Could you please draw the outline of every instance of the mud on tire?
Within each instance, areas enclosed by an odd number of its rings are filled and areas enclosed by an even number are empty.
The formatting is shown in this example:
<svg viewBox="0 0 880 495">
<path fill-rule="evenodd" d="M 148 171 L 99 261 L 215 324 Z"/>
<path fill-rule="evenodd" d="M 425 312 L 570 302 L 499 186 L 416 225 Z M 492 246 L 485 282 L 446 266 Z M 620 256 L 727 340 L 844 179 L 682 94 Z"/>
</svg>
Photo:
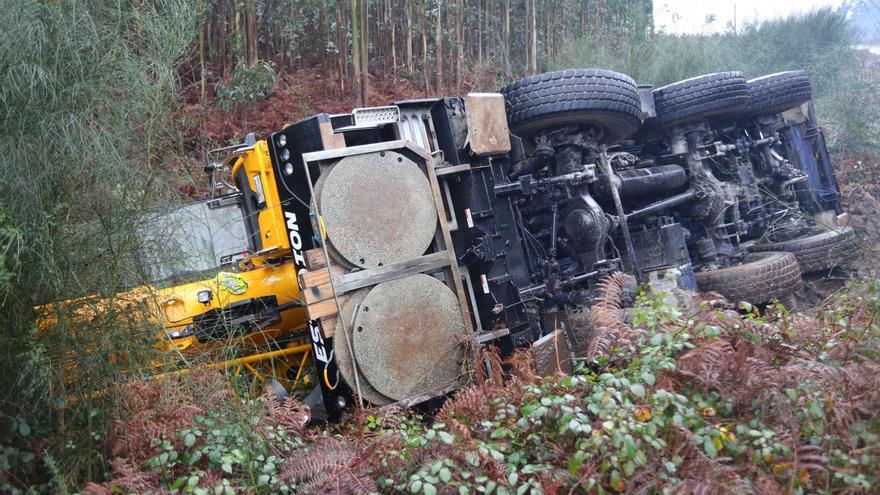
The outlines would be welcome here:
<svg viewBox="0 0 880 495">
<path fill-rule="evenodd" d="M 700 291 L 715 291 L 734 301 L 746 301 L 754 303 L 763 303 L 790 294 L 802 286 L 801 271 L 796 258 L 793 254 L 785 252 L 758 252 L 747 255 L 745 262 L 739 265 L 721 269 L 696 273 L 697 284 Z"/>
<path fill-rule="evenodd" d="M 780 251 L 792 253 L 797 259 L 803 273 L 808 273 L 828 271 L 844 262 L 856 254 L 857 250 L 854 241 L 853 231 L 850 227 L 839 231 L 827 230 L 805 237 L 784 241 L 753 245 L 749 250 L 753 252 Z"/>
<path fill-rule="evenodd" d="M 751 97 L 748 84 L 742 72 L 720 72 L 688 79 L 655 89 L 653 93 L 657 117 L 652 119 L 651 126 L 656 129 L 664 129 L 688 122 L 724 119 L 735 119 L 747 111 Z"/>
<path fill-rule="evenodd" d="M 748 83 L 752 99 L 748 113 L 753 116 L 783 112 L 810 100 L 812 96 L 810 78 L 804 70 L 796 70 L 772 74 L 749 80 Z"/>
<path fill-rule="evenodd" d="M 592 124 L 603 132 L 599 142 L 608 144 L 617 142 L 635 133 L 641 124 L 641 101 L 637 85 L 630 77 L 613 71 L 597 69 L 570 69 L 535 75 L 513 83 L 500 90 L 505 99 L 509 125 L 512 131 L 522 137 L 527 137 L 542 129 L 575 124 Z"/>
</svg>

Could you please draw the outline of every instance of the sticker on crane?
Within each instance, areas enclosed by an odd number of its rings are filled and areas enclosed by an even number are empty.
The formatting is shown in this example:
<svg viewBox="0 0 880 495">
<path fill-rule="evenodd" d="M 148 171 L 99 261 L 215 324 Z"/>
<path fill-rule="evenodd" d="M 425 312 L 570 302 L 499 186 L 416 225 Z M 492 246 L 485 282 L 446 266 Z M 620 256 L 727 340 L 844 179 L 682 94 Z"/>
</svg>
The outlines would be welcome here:
<svg viewBox="0 0 880 495">
<path fill-rule="evenodd" d="M 245 279 L 239 274 L 228 272 L 220 272 L 217 276 L 217 282 L 221 288 L 234 295 L 242 295 L 247 291 L 248 285 Z"/>
<path fill-rule="evenodd" d="M 266 202 L 263 188 L 261 178 L 259 174 L 252 176 L 252 178 L 254 183 L 256 196 L 257 196 L 257 200 L 258 204 L 262 205 Z"/>
<path fill-rule="evenodd" d="M 490 293 L 490 291 L 487 278 L 485 274 L 481 274 L 480 277 L 481 284 L 483 291 L 486 295 Z"/>
<path fill-rule="evenodd" d="M 468 228 L 472 228 L 474 227 L 474 223 L 472 217 L 470 208 L 466 208 L 464 211 Z"/>
</svg>

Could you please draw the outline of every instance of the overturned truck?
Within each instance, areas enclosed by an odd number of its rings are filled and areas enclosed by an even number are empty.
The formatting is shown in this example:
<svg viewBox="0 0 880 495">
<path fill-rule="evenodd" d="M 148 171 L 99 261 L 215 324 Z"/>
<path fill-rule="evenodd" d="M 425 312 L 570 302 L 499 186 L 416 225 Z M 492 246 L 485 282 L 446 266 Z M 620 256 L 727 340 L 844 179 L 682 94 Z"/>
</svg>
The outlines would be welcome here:
<svg viewBox="0 0 880 495">
<path fill-rule="evenodd" d="M 799 289 L 803 273 L 829 271 L 854 251 L 821 129 L 812 110 L 810 81 L 803 71 L 784 72 L 747 81 L 740 72 L 713 73 L 658 88 L 637 85 L 629 76 L 607 70 L 579 69 L 535 75 L 507 86 L 498 93 L 476 93 L 466 97 L 413 100 L 336 115 L 319 114 L 286 127 L 260 142 L 250 137 L 207 168 L 216 174 L 231 169 L 233 186 L 240 191 L 251 255 L 240 263 L 241 271 L 292 264 L 305 316 L 304 326 L 319 385 L 312 397 L 336 420 L 356 402 L 414 404 L 443 395 L 471 380 L 478 348 L 491 342 L 506 352 L 560 335 L 571 353 L 583 345 L 583 310 L 590 307 L 603 276 L 622 270 L 640 283 L 671 284 L 683 289 L 717 291 L 732 299 L 760 303 L 780 298 Z"/>
</svg>

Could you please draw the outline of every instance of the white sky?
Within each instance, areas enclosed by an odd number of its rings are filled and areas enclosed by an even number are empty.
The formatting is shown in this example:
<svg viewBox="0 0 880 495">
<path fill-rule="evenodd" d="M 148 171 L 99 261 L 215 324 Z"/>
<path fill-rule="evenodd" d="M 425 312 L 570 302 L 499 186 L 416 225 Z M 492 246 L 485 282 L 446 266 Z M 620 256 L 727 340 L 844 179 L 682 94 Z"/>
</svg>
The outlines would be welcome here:
<svg viewBox="0 0 880 495">
<path fill-rule="evenodd" d="M 735 16 L 737 27 L 745 23 L 784 17 L 790 14 L 804 12 L 827 6 L 838 7 L 843 0 L 654 0 L 654 17 L 656 29 L 671 33 L 706 33 L 726 30 L 728 25 L 733 23 Z M 716 20 L 710 25 L 706 25 L 706 17 L 715 14 Z"/>
</svg>

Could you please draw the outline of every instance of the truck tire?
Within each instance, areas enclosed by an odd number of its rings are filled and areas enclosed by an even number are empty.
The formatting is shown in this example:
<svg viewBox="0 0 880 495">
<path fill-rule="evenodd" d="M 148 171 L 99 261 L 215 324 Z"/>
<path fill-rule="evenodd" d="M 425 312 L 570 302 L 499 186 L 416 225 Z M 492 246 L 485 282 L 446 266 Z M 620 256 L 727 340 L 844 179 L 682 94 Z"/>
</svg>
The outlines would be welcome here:
<svg viewBox="0 0 880 495">
<path fill-rule="evenodd" d="M 856 246 L 854 242 L 852 228 L 845 228 L 839 231 L 831 230 L 825 230 L 809 236 L 785 241 L 753 245 L 749 250 L 753 252 L 782 251 L 791 253 L 796 257 L 803 273 L 811 273 L 831 270 L 856 254 Z"/>
<path fill-rule="evenodd" d="M 744 114 L 749 107 L 750 95 L 748 84 L 742 72 L 721 72 L 695 77 L 675 83 L 653 90 L 656 115 L 651 124 L 655 129 L 664 129 L 685 123 L 709 120 L 734 119 Z"/>
<path fill-rule="evenodd" d="M 812 98 L 810 78 L 804 70 L 797 70 L 772 74 L 749 80 L 748 84 L 752 98 L 748 115 L 753 116 L 777 113 L 788 110 L 808 101 Z"/>
<path fill-rule="evenodd" d="M 788 295 L 802 286 L 801 271 L 795 256 L 786 252 L 758 252 L 748 254 L 744 263 L 726 268 L 696 273 L 697 284 L 700 291 L 715 291 L 734 301 L 745 301 L 753 303 L 762 303 Z"/>
<path fill-rule="evenodd" d="M 505 99 L 509 125 L 512 132 L 522 137 L 528 137 L 543 129 L 575 124 L 590 124 L 601 130 L 597 141 L 607 144 L 615 143 L 635 133 L 641 124 L 641 100 L 637 85 L 629 76 L 608 70 L 594 69 L 571 69 L 534 75 L 511 84 L 500 90 Z"/>
</svg>

